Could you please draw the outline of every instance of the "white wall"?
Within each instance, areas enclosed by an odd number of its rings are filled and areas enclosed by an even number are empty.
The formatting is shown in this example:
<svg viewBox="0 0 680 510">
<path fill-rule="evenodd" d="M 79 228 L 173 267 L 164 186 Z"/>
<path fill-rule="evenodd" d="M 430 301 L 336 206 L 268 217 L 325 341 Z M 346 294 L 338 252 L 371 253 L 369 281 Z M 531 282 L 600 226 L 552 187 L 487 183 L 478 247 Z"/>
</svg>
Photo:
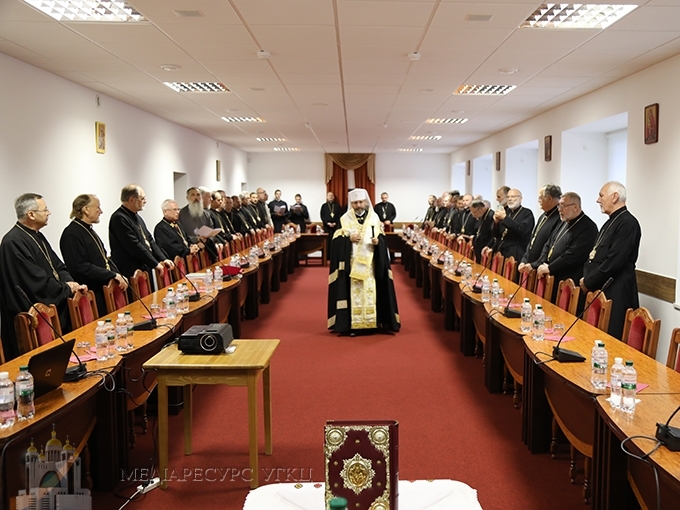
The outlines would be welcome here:
<svg viewBox="0 0 680 510">
<path fill-rule="evenodd" d="M 494 186 L 497 190 L 502 185 L 507 185 L 513 188 L 519 189 L 522 193 L 523 198 L 522 205 L 532 210 L 536 218 L 542 213 L 537 201 L 538 191 L 537 177 L 538 169 L 538 148 L 527 148 L 525 143 L 525 146 L 508 148 L 505 152 L 506 156 L 505 169 L 505 179 Z M 491 200 L 491 204 L 495 204 L 495 200 Z"/>
<path fill-rule="evenodd" d="M 475 196 L 482 195 L 483 199 L 487 199 L 493 203 L 492 199 L 495 195 L 495 190 L 492 190 L 492 166 L 494 166 L 492 156 L 491 154 L 484 154 L 486 155 L 473 159 L 471 168 L 472 180 L 472 188 L 470 193 Z"/>
<path fill-rule="evenodd" d="M 93 193 L 99 196 L 104 213 L 96 230 L 108 245 L 108 218 L 119 205 L 120 189 L 133 181 L 144 188 L 148 201 L 146 210 L 141 213 L 151 230 L 161 218 L 160 205 L 163 200 L 174 196 L 174 173 L 185 173 L 189 186 L 200 185 L 229 189 L 236 180 L 245 179 L 247 154 L 199 134 L 101 94 L 99 108 L 95 100 L 97 93 L 0 53 L 0 175 L 6 200 L 0 211 L 0 233 L 6 232 L 16 220 L 13 207 L 14 198 L 25 192 L 35 192 L 43 195 L 52 214 L 48 225 L 43 232 L 57 251 L 62 230 L 68 224 L 72 200 L 80 193 Z M 105 122 L 107 135 L 105 155 L 95 153 L 94 128 L 95 121 Z M 218 158 L 222 161 L 222 181 L 215 181 L 215 162 Z"/>
<path fill-rule="evenodd" d="M 607 180 L 614 180 L 626 184 L 627 158 L 627 130 L 621 130 L 615 132 L 607 133 L 608 167 L 609 174 Z"/>
<path fill-rule="evenodd" d="M 542 114 L 453 153 L 451 165 L 537 139 L 541 142 L 546 135 L 553 135 L 553 162 L 547 162 L 539 155 L 537 183 L 552 182 L 562 185 L 562 174 L 568 171 L 561 166 L 563 148 L 560 134 L 564 131 L 622 113 L 627 113 L 627 167 L 625 180 L 628 190 L 628 207 L 640 222 L 643 234 L 637 268 L 676 279 L 680 271 L 678 256 L 679 240 L 680 203 L 677 199 L 677 191 L 680 187 L 680 174 L 677 170 L 680 159 L 680 121 L 680 103 L 677 99 L 677 91 L 680 87 L 680 55 L 665 61 Z M 680 312 L 671 304 L 643 296 L 643 303 L 647 305 L 654 316 L 662 319 L 662 324 L 657 359 L 665 362 L 671 330 L 680 326 Z M 660 110 L 659 142 L 651 145 L 643 145 L 643 122 L 644 106 L 659 102 Z M 594 203 L 605 178 L 598 176 L 586 176 L 583 183 L 571 183 L 582 188 L 583 203 Z M 604 217 L 597 211 L 592 218 L 601 224 Z M 680 301 L 680 286 L 676 286 L 679 296 L 675 299 Z M 662 204 L 660 209 L 649 204 Z"/>
<path fill-rule="evenodd" d="M 465 162 L 462 162 L 451 166 L 450 190 L 457 190 L 464 194 L 466 193 L 466 166 Z"/>
</svg>

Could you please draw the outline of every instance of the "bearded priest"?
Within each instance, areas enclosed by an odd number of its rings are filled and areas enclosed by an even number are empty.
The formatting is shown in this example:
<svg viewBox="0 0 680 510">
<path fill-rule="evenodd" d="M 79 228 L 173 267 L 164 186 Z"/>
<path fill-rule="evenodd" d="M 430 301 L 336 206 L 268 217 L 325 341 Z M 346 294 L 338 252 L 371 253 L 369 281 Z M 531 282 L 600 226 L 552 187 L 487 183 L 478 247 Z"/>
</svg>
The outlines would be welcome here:
<svg viewBox="0 0 680 510">
<path fill-rule="evenodd" d="M 377 330 L 397 332 L 400 328 L 400 322 L 394 285 L 387 246 L 379 217 L 374 211 L 366 189 L 357 188 L 348 193 L 349 210 L 340 218 L 340 227 L 335 233 L 331 242 L 328 302 L 328 329 L 346 335 L 354 336 L 359 332 L 371 332 Z"/>
</svg>

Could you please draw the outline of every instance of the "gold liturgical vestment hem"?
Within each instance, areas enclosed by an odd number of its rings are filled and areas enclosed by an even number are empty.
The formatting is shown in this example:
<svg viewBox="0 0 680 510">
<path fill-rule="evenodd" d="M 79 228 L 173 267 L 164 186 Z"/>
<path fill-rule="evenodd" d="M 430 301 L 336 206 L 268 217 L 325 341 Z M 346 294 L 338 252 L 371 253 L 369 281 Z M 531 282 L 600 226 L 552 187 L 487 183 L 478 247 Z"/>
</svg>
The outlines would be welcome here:
<svg viewBox="0 0 680 510">
<path fill-rule="evenodd" d="M 369 329 L 377 327 L 376 289 L 373 266 L 373 260 L 374 246 L 372 242 L 373 235 L 378 236 L 382 231 L 382 227 L 376 214 L 369 208 L 365 221 L 361 225 L 357 220 L 354 212 L 351 208 L 346 215 L 341 216 L 341 225 L 342 235 L 350 236 L 356 232 L 360 237 L 359 243 L 352 243 L 352 250 L 350 275 L 351 325 L 352 329 Z"/>
</svg>

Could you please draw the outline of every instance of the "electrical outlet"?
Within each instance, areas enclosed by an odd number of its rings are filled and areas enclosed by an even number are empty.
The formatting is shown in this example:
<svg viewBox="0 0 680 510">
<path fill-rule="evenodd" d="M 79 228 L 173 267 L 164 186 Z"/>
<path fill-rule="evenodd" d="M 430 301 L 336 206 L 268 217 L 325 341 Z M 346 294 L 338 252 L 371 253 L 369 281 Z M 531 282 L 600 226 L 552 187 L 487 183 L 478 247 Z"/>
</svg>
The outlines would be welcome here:
<svg viewBox="0 0 680 510">
<path fill-rule="evenodd" d="M 137 488 L 140 494 L 145 494 L 151 491 L 156 488 L 160 485 L 160 479 L 159 477 L 155 477 L 144 484 L 139 485 Z"/>
</svg>

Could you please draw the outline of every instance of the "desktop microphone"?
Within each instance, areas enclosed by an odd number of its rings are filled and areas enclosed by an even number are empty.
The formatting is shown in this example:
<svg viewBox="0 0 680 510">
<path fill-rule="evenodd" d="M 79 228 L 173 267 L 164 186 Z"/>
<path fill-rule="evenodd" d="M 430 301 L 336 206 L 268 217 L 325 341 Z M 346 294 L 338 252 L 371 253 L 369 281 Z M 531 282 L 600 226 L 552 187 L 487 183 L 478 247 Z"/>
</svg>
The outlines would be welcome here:
<svg viewBox="0 0 680 510">
<path fill-rule="evenodd" d="M 64 377 L 64 382 L 73 382 L 79 380 L 87 374 L 87 367 L 80 359 L 74 348 L 72 352 L 75 356 L 79 364 L 73 367 L 67 368 Z M 37 313 L 49 327 L 53 332 L 63 343 L 68 343 L 52 324 L 50 318 L 44 315 L 31 301 L 23 289 L 17 285 L 15 288 L 29 305 L 29 307 L 36 311 Z"/>
<path fill-rule="evenodd" d="M 194 302 L 199 301 L 201 297 L 198 289 L 190 278 L 182 271 L 180 267 L 176 265 L 175 267 L 182 277 L 187 280 L 196 293 L 192 294 L 189 294 L 188 299 L 190 302 Z"/>
<path fill-rule="evenodd" d="M 504 316 L 507 318 L 521 318 L 521 312 L 510 308 L 510 304 L 512 300 L 522 288 L 523 284 L 529 279 L 530 273 L 526 273 L 524 279 L 520 279 L 519 286 L 509 299 L 507 304 L 503 312 Z"/>
<path fill-rule="evenodd" d="M 586 358 L 579 353 L 574 351 L 560 348 L 560 344 L 567 334 L 590 307 L 604 290 L 606 290 L 613 281 L 613 277 L 610 277 L 596 294 L 593 299 L 576 318 L 566 331 L 561 336 L 557 344 L 553 349 L 552 355 L 554 359 L 561 363 L 566 362 L 584 362 Z"/>
<path fill-rule="evenodd" d="M 144 309 L 148 312 L 150 319 L 134 324 L 133 330 L 138 331 L 147 331 L 156 329 L 157 325 L 157 322 L 148 306 L 144 303 L 140 295 L 136 292 L 131 284 L 130 285 L 129 279 L 122 275 L 119 269 L 116 265 L 113 260 L 109 258 L 109 262 L 114 271 L 121 275 L 134 297 L 140 302 Z"/>
<path fill-rule="evenodd" d="M 478 276 L 471 288 L 474 294 L 475 293 L 481 293 L 482 291 L 482 285 L 478 286 L 477 284 L 479 281 L 484 272 L 489 268 L 485 266 L 483 270 Z M 497 248 L 496 252 L 500 252 L 500 248 L 504 243 L 503 239 Z"/>
</svg>

